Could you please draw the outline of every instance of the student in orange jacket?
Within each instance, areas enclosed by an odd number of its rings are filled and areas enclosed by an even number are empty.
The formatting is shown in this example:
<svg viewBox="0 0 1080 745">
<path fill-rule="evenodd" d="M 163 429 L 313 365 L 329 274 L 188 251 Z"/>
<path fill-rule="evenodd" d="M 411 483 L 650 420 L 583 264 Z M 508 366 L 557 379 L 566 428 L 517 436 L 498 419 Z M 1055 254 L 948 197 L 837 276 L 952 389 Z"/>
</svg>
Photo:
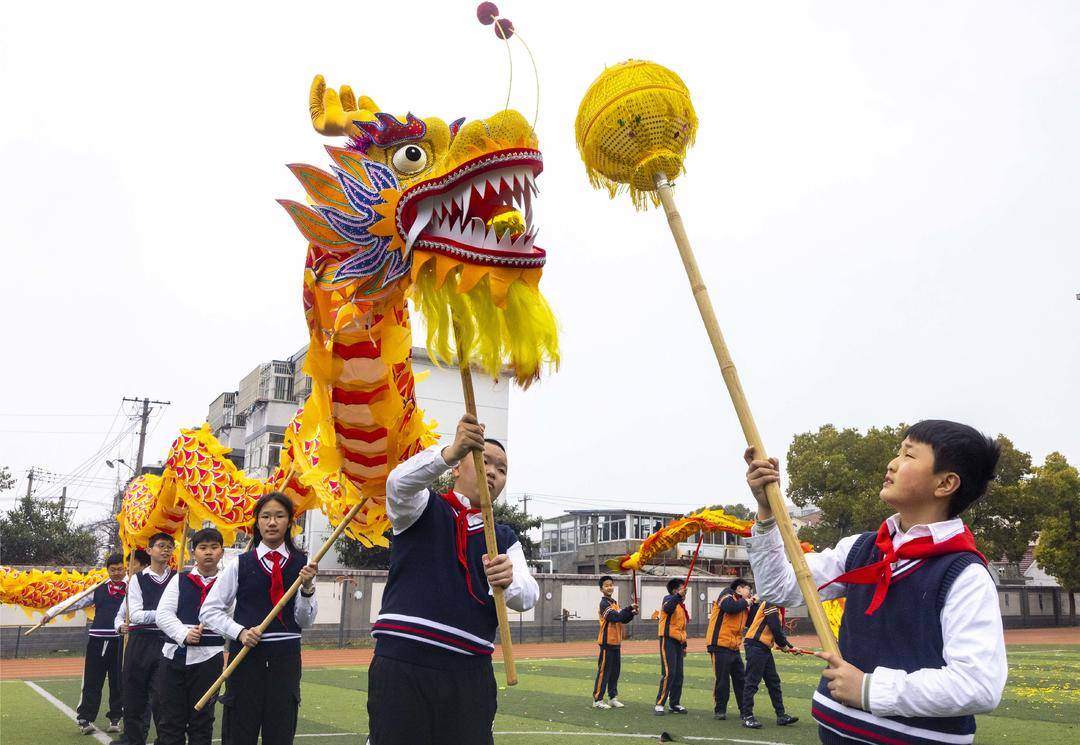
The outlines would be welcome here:
<svg viewBox="0 0 1080 745">
<path fill-rule="evenodd" d="M 593 694 L 593 707 L 601 709 L 620 708 L 625 707 L 618 699 L 618 682 L 621 666 L 621 643 L 623 635 L 623 625 L 630 622 L 637 613 L 638 609 L 637 603 L 632 603 L 627 609 L 620 609 L 618 602 L 613 598 L 615 586 L 612 576 L 605 576 L 600 579 L 599 584 L 602 594 L 599 606 L 599 628 L 598 641 L 600 649 L 598 660 L 598 669 Z M 604 701 L 605 691 L 609 696 L 609 703 Z"/>
<path fill-rule="evenodd" d="M 751 584 L 746 580 L 738 577 L 713 603 L 706 635 L 706 643 L 714 674 L 714 718 L 720 720 L 727 719 L 726 711 L 731 689 L 734 690 L 735 702 L 741 718 L 746 714 L 743 701 L 744 675 L 744 665 L 740 650 L 744 630 L 748 622 L 750 605 L 753 601 Z"/>
<path fill-rule="evenodd" d="M 753 609 L 750 623 L 745 633 L 746 668 L 743 698 L 742 725 L 747 728 L 758 729 L 763 726 L 753 713 L 755 695 L 763 677 L 776 715 L 776 723 L 781 726 L 794 724 L 799 718 L 785 714 L 780 681 L 771 650 L 774 645 L 781 649 L 794 649 L 782 631 L 782 608 L 762 600 Z"/>
<path fill-rule="evenodd" d="M 687 587 L 682 579 L 674 578 L 667 582 L 668 595 L 664 598 L 659 615 L 658 630 L 661 664 L 661 678 L 654 712 L 658 717 L 665 714 L 665 703 L 669 704 L 672 713 L 685 714 L 688 710 L 680 705 L 683 677 L 683 661 L 686 651 L 686 627 L 689 620 L 689 615 L 684 604 Z"/>
</svg>

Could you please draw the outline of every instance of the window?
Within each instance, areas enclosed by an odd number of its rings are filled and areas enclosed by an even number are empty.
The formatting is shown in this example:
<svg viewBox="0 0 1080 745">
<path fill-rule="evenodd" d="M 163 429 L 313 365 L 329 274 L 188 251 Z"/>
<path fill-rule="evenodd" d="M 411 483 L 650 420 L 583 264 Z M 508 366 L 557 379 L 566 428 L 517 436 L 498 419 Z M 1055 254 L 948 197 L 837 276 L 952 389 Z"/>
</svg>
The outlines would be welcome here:
<svg viewBox="0 0 1080 745">
<path fill-rule="evenodd" d="M 560 529 L 559 550 L 562 552 L 575 550 L 574 529 L 572 525 Z"/>
<path fill-rule="evenodd" d="M 1010 607 L 1010 598 L 1009 593 L 1005 593 L 1003 594 L 1004 600 L 1004 605 L 1006 608 Z"/>
<path fill-rule="evenodd" d="M 626 518 L 620 518 L 610 521 L 610 541 L 626 540 Z"/>
<path fill-rule="evenodd" d="M 274 386 L 273 399 L 280 401 L 288 401 L 292 399 L 292 388 L 293 380 L 291 377 L 279 376 L 274 376 Z"/>
<path fill-rule="evenodd" d="M 578 526 L 579 537 L 578 541 L 580 546 L 593 543 L 592 534 L 592 528 L 591 523 L 587 522 L 584 517 L 582 523 Z"/>
<path fill-rule="evenodd" d="M 277 445 L 271 445 L 269 448 L 269 455 L 267 464 L 271 469 L 276 468 L 279 464 L 280 460 L 281 446 Z"/>
</svg>

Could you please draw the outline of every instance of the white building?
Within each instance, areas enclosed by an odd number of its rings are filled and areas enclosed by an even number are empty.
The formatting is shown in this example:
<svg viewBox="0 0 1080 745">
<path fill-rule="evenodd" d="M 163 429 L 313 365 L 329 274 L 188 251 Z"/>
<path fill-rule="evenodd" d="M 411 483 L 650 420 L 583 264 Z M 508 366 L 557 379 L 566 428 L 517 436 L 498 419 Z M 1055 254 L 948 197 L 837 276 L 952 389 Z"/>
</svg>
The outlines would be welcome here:
<svg viewBox="0 0 1080 745">
<path fill-rule="evenodd" d="M 286 426 L 311 392 L 311 379 L 302 372 L 306 346 L 285 360 L 276 360 L 259 365 L 241 381 L 238 392 L 224 392 L 209 406 L 208 421 L 219 440 L 233 449 L 229 457 L 251 477 L 266 479 L 278 464 Z M 459 370 L 455 367 L 436 367 L 423 347 L 413 347 L 412 360 L 418 403 L 427 420 L 434 420 L 441 441 L 449 442 L 465 409 Z M 487 436 L 500 440 L 510 450 L 508 439 L 508 411 L 511 376 L 506 372 L 496 381 L 474 371 L 473 380 L 479 418 L 486 426 Z M 310 510 L 304 517 L 300 543 L 310 550 L 318 549 L 333 530 L 327 519 L 319 510 Z M 335 551 L 330 551 L 319 565 L 326 569 L 342 569 Z"/>
</svg>

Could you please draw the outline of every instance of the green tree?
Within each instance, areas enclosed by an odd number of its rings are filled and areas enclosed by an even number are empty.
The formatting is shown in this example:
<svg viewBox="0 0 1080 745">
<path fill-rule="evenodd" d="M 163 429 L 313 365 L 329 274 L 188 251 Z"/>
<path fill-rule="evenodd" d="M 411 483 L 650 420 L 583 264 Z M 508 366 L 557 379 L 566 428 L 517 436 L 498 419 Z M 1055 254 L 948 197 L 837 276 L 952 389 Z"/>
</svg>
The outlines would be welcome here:
<svg viewBox="0 0 1080 745">
<path fill-rule="evenodd" d="M 816 431 L 796 435 L 787 453 L 788 498 L 798 506 L 814 505 L 822 511 L 822 517 L 818 525 L 802 527 L 798 537 L 822 548 L 834 546 L 841 537 L 864 531 L 875 530 L 893 511 L 878 497 L 888 462 L 894 457 L 906 425 L 872 427 L 864 434 L 853 428 L 839 429 L 828 423 Z"/>
<path fill-rule="evenodd" d="M 56 565 L 96 564 L 100 547 L 94 533 L 83 526 L 73 526 L 58 502 L 42 500 L 27 494 L 12 509 L 0 517 L 0 564 Z"/>
<path fill-rule="evenodd" d="M 15 479 L 11 476 L 10 469 L 6 466 L 0 466 L 0 492 L 8 490 L 14 487 L 15 483 Z"/>
<path fill-rule="evenodd" d="M 1035 558 L 1044 570 L 1056 578 L 1061 586 L 1068 592 L 1070 601 L 1070 615 L 1075 619 L 1076 612 L 1074 592 L 1080 591 L 1080 474 L 1075 466 L 1070 465 L 1062 454 L 1055 452 L 1048 455 L 1043 465 L 1036 469 L 1028 486 L 1047 507 L 1040 522 L 1038 542 L 1034 551 Z"/>
<path fill-rule="evenodd" d="M 1023 557 L 1037 529 L 1037 517 L 1040 510 L 1038 495 L 1029 488 L 1028 480 L 1031 474 L 1031 455 L 1018 450 L 1008 438 L 999 434 L 996 439 L 1001 448 L 996 477 L 989 485 L 986 495 L 974 503 L 962 516 L 972 531 L 981 551 L 991 560 L 1006 558 L 1009 562 L 1018 563 Z"/>
</svg>

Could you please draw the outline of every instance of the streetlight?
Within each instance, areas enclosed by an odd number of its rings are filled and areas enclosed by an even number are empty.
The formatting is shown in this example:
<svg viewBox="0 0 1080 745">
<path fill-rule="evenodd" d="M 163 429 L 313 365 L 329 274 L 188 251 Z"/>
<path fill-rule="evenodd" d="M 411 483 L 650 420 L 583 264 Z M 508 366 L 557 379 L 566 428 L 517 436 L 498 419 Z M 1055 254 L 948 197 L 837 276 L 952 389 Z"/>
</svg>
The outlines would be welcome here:
<svg viewBox="0 0 1080 745">
<path fill-rule="evenodd" d="M 121 464 L 128 468 L 134 475 L 135 469 L 128 465 L 124 459 L 117 459 L 116 461 L 108 460 L 104 461 L 109 468 L 114 469 L 116 468 L 116 464 Z"/>
</svg>

